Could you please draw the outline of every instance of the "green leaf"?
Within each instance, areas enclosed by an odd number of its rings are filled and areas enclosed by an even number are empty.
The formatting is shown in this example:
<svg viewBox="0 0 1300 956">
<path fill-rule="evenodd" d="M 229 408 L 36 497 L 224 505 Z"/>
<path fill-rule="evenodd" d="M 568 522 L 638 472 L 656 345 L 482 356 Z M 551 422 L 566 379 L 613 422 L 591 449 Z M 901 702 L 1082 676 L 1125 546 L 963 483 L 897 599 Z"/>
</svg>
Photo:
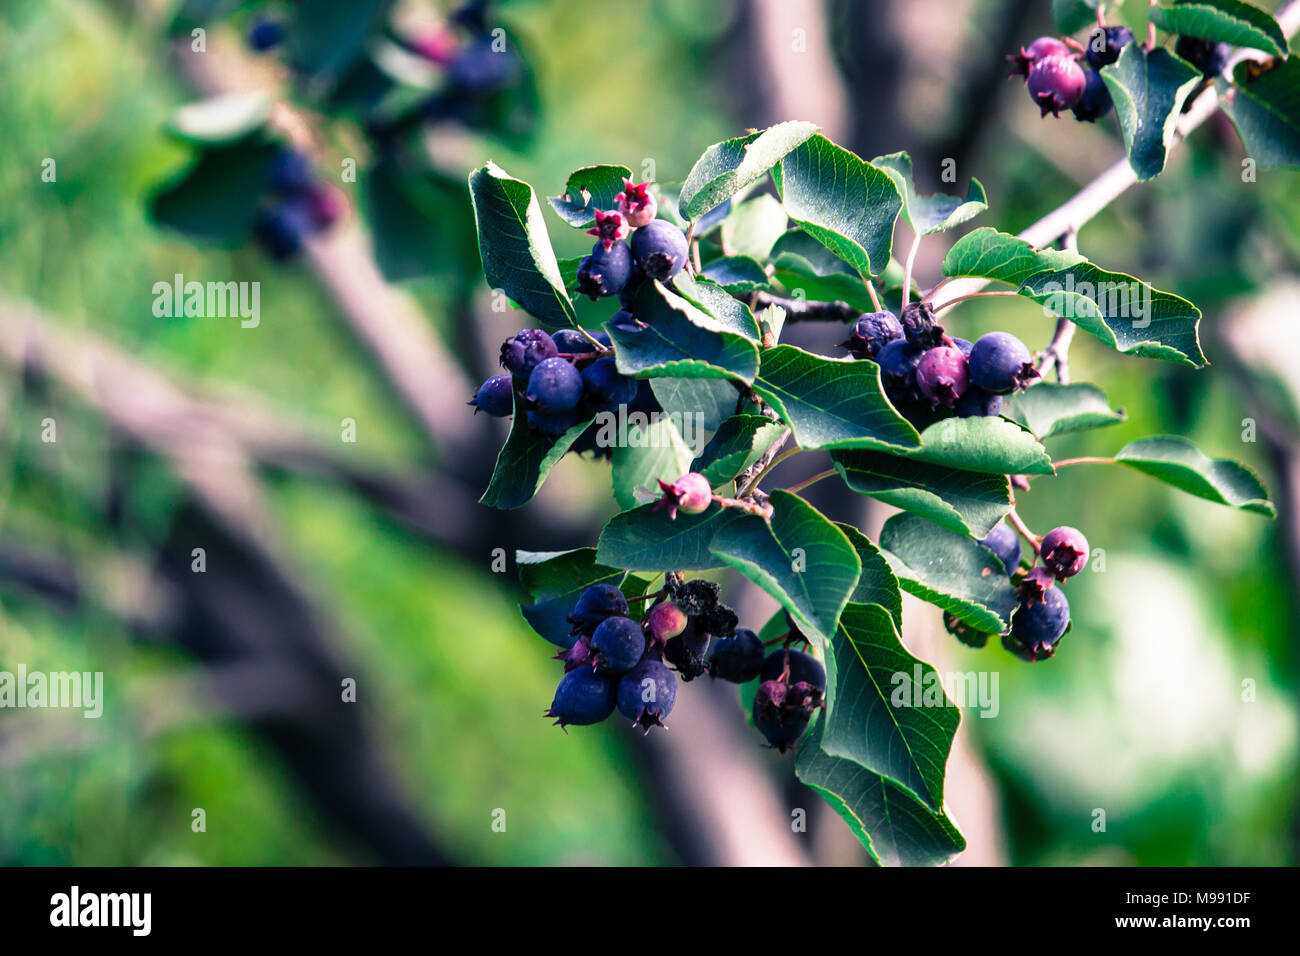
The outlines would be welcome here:
<svg viewBox="0 0 1300 956">
<path fill-rule="evenodd" d="M 1207 363 L 1199 343 L 1197 326 L 1201 313 L 1194 305 L 1179 296 L 1158 290 L 1130 275 L 1103 270 L 1088 261 L 1063 269 L 1037 273 L 1026 281 L 1018 291 L 1043 305 L 1050 313 L 1067 318 L 1111 348 L 1140 357 L 1161 359 L 1199 368 Z"/>
<path fill-rule="evenodd" d="M 849 605 L 877 605 L 885 609 L 897 630 L 902 631 L 902 607 L 900 586 L 887 561 L 877 546 L 859 530 L 851 525 L 837 523 L 837 527 L 844 533 L 857 552 L 862 565 L 862 571 L 855 589 L 849 598 Z"/>
<path fill-rule="evenodd" d="M 272 100 L 263 90 L 228 94 L 194 102 L 181 107 L 176 111 L 168 125 L 168 131 L 182 140 L 207 147 L 230 145 L 263 131 L 270 116 Z"/>
<path fill-rule="evenodd" d="M 940 193 L 924 197 L 915 191 L 912 159 L 906 151 L 873 158 L 872 165 L 889 174 L 903 198 L 903 216 L 919 235 L 930 235 L 947 231 L 970 220 L 988 208 L 987 195 L 981 183 L 972 177 L 965 199 Z"/>
<path fill-rule="evenodd" d="M 703 276 L 717 284 L 729 293 L 746 294 L 768 286 L 768 278 L 761 264 L 753 259 L 743 255 L 713 260 L 703 268 Z"/>
<path fill-rule="evenodd" d="M 651 388 L 664 413 L 676 418 L 684 436 L 693 440 L 700 431 L 714 432 L 729 418 L 737 413 L 740 397 L 734 382 L 730 379 L 657 377 L 649 379 Z M 691 431 L 691 436 L 686 436 L 687 431 Z M 690 427 L 686 423 L 696 423 Z"/>
<path fill-rule="evenodd" d="M 894 225 L 903 203 L 900 193 L 889 175 L 822 136 L 815 136 L 788 154 L 772 172 L 788 216 L 803 226 L 804 230 L 853 267 L 864 277 L 881 273 L 889 263 Z"/>
<path fill-rule="evenodd" d="M 1099 0 L 1052 0 L 1052 8 L 1053 18 L 1059 32 L 1064 35 L 1071 35 L 1096 22 L 1096 10 Z"/>
<path fill-rule="evenodd" d="M 795 228 L 787 232 L 774 244 L 770 255 L 775 267 L 774 278 L 790 293 L 812 301 L 844 301 L 865 312 L 875 311 L 866 283 L 855 270 L 805 231 Z"/>
<path fill-rule="evenodd" d="M 988 633 L 1006 632 L 1017 600 L 1004 566 L 993 552 L 974 540 L 912 515 L 899 514 L 887 520 L 882 530 L 880 544 L 901 586 L 922 599 L 947 611 L 978 630 Z"/>
<path fill-rule="evenodd" d="M 583 590 L 599 582 L 621 587 L 628 574 L 623 570 L 597 564 L 595 548 L 583 548 L 565 552 L 539 552 L 517 551 L 516 556 L 521 582 L 532 603 L 521 607 L 522 614 L 531 627 L 547 640 L 561 647 L 570 647 L 577 640 L 567 619 Z"/>
<path fill-rule="evenodd" d="M 692 168 L 683 185 L 678 200 L 678 211 L 687 220 L 694 220 L 761 178 L 784 156 L 816 133 L 817 127 L 810 123 L 793 121 L 779 124 L 760 132 L 724 141 L 710 146 Z"/>
<path fill-rule="evenodd" d="M 1179 0 L 1175 6 L 1153 6 L 1149 12 L 1151 21 L 1159 28 L 1167 32 L 1195 37 L 1213 42 L 1257 49 L 1278 57 L 1286 57 L 1289 51 L 1286 37 L 1274 16 L 1259 7 L 1237 0 Z"/>
<path fill-rule="evenodd" d="M 588 418 L 554 439 L 528 426 L 522 400 L 516 394 L 514 418 L 508 438 L 499 453 L 489 485 L 480 500 L 482 505 L 500 509 L 511 509 L 523 506 L 531 500 L 550 472 L 594 418 Z"/>
<path fill-rule="evenodd" d="M 788 219 L 782 203 L 771 195 L 763 194 L 740 205 L 723 221 L 721 234 L 723 247 L 734 250 L 735 254 L 748 257 L 758 261 L 764 261 L 768 258 L 774 243 L 787 231 Z"/>
<path fill-rule="evenodd" d="M 1245 467 L 1228 459 L 1210 459 L 1186 439 L 1170 436 L 1158 436 L 1133 442 L 1126 446 L 1115 456 L 1117 462 L 1149 475 L 1188 493 L 1217 503 L 1271 517 L 1276 517 L 1276 511 L 1264 486 L 1255 474 Z"/>
<path fill-rule="evenodd" d="M 833 359 L 815 355 L 790 345 L 780 345 L 763 351 L 759 378 L 754 383 L 754 390 L 772 405 L 794 432 L 799 445 L 805 449 L 863 447 L 905 448 L 919 445 L 920 439 L 913 427 L 897 415 L 885 396 L 880 383 L 878 366 L 869 360 Z"/>
<path fill-rule="evenodd" d="M 771 496 L 773 514 L 770 522 L 756 515 L 740 514 L 717 532 L 710 547 L 712 553 L 757 584 L 789 611 L 797 626 L 807 636 L 828 646 L 846 601 L 857 585 L 862 566 L 856 551 L 840 529 L 800 497 L 778 489 Z"/>
<path fill-rule="evenodd" d="M 301 0 L 293 6 L 293 21 L 287 28 L 287 56 L 295 71 L 302 74 L 329 74 L 340 76 L 363 54 L 371 36 L 381 28 L 392 0 Z"/>
<path fill-rule="evenodd" d="M 1140 180 L 1149 180 L 1164 170 L 1168 152 L 1184 102 L 1201 80 L 1200 72 L 1160 46 L 1148 52 L 1140 43 L 1132 42 L 1125 46 L 1116 62 L 1102 69 L 1101 75 L 1112 96 L 1131 165 Z"/>
<path fill-rule="evenodd" d="M 849 488 L 915 514 L 962 534 L 983 539 L 1009 509 L 1010 503 L 1006 475 L 983 474 L 917 462 L 904 457 L 873 451 L 836 451 L 830 456 Z"/>
<path fill-rule="evenodd" d="M 646 500 L 644 496 L 638 498 L 638 491 L 645 488 L 656 500 L 660 494 L 656 479 L 663 479 L 671 483 L 690 470 L 693 454 L 670 417 L 658 416 L 646 426 L 628 425 L 626 436 L 613 448 L 612 465 L 612 480 L 615 499 L 621 508 L 630 509 Z"/>
<path fill-rule="evenodd" d="M 960 718 L 960 710 L 947 699 L 934 669 L 905 651 L 889 613 L 877 604 L 850 604 L 845 608 L 832 644 L 835 678 L 822 733 L 821 750 L 831 756 L 849 759 L 904 786 L 936 812 L 942 812 L 945 767 Z"/>
<path fill-rule="evenodd" d="M 682 272 L 675 280 L 676 289 L 684 297 L 708 313 L 726 330 L 744 336 L 756 342 L 760 339 L 757 321 L 748 306 L 710 278 L 688 276 Z"/>
<path fill-rule="evenodd" d="M 547 198 L 553 209 L 571 226 L 585 228 L 593 224 L 595 211 L 609 211 L 617 208 L 616 196 L 623 190 L 623 179 L 631 179 L 631 169 L 620 165 L 596 165 L 577 170 L 569 175 L 563 195 Z"/>
<path fill-rule="evenodd" d="M 255 139 L 245 139 L 228 146 L 204 150 L 185 172 L 161 188 L 149 201 L 149 214 L 155 224 L 184 234 L 189 237 L 229 246 L 245 242 L 252 233 L 272 161 L 281 147 Z"/>
<path fill-rule="evenodd" d="M 1042 445 L 1024 429 L 999 417 L 947 418 L 930 426 L 921 433 L 921 448 L 897 453 L 916 461 L 966 471 L 999 474 L 1052 474 L 1053 470 L 1050 459 Z"/>
<path fill-rule="evenodd" d="M 933 812 L 902 786 L 868 770 L 855 761 L 828 755 L 821 748 L 824 721 L 818 721 L 800 746 L 796 762 L 796 774 L 801 781 L 818 792 L 843 819 L 877 862 L 888 866 L 935 866 L 945 864 L 964 849 L 967 843 L 948 817 Z"/>
<path fill-rule="evenodd" d="M 644 283 L 637 292 L 632 310 L 642 324 L 634 329 L 607 324 L 606 328 L 615 344 L 618 371 L 625 375 L 645 377 L 713 378 L 734 378 L 749 384 L 758 372 L 759 355 L 755 342 L 726 329 L 724 325 L 686 299 L 670 291 L 656 281 Z"/>
<path fill-rule="evenodd" d="M 654 504 L 647 504 L 616 515 L 607 522 L 599 537 L 597 559 L 601 564 L 641 571 L 701 571 L 725 567 L 726 563 L 710 551 L 710 545 L 718 531 L 735 519 L 737 512 L 715 505 L 702 514 L 694 515 L 679 512 L 674 520 L 669 518 L 666 510 L 654 511 Z"/>
<path fill-rule="evenodd" d="M 688 469 L 703 475 L 714 488 L 732 480 L 757 460 L 785 430 L 783 426 L 761 415 L 741 414 L 727 419 Z"/>
<path fill-rule="evenodd" d="M 503 290 L 506 295 L 539 320 L 554 326 L 576 325 L 575 309 L 564 288 L 564 283 L 537 200 L 530 185 L 510 176 L 496 164 L 490 162 L 470 174 L 469 183 L 479 235 L 479 246 L 485 277 L 490 287 Z"/>
<path fill-rule="evenodd" d="M 1063 269 L 1086 260 L 1076 253 L 1048 249 L 1035 250 L 1026 240 L 983 226 L 963 236 L 950 249 L 942 265 L 942 274 L 946 277 L 973 277 L 990 279 L 1018 287 L 1032 276 L 1045 271 Z"/>
<path fill-rule="evenodd" d="M 1127 420 L 1124 411 L 1111 409 L 1104 393 L 1094 385 L 1084 383 L 1065 385 L 1043 382 L 1007 398 L 1001 415 L 1022 425 L 1041 440 L 1058 435 L 1112 425 Z"/>
<path fill-rule="evenodd" d="M 435 170 L 403 168 L 392 158 L 381 160 L 364 171 L 361 184 L 363 208 L 370 231 L 376 258 L 386 278 L 398 282 L 434 275 L 449 283 L 464 284 L 478 269 L 474 218 L 471 207 L 464 203 L 464 186 L 458 177 L 454 180 Z"/>
<path fill-rule="evenodd" d="M 1251 158 L 1263 169 L 1300 167 L 1300 60 L 1292 56 L 1284 61 L 1275 63 L 1266 71 L 1259 74 L 1257 64 L 1242 62 L 1233 69 L 1234 84 L 1229 84 L 1220 79 L 1215 82 L 1221 106 L 1235 125 Z"/>
</svg>

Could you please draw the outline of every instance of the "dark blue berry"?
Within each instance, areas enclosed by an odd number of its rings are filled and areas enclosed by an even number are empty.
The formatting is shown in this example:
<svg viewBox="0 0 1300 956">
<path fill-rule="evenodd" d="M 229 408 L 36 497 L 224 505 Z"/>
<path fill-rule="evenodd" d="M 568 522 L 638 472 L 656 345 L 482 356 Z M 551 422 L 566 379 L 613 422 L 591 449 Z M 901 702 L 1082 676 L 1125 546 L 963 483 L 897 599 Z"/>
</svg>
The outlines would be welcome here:
<svg viewBox="0 0 1300 956">
<path fill-rule="evenodd" d="M 628 245 L 622 241 L 613 243 L 607 251 L 600 242 L 596 243 L 590 255 L 582 259 L 577 270 L 578 291 L 594 301 L 605 296 L 615 295 L 623 289 L 632 273 L 632 258 Z"/>
<path fill-rule="evenodd" d="M 569 360 L 556 357 L 546 359 L 536 365 L 529 377 L 525 396 L 535 409 L 551 415 L 570 411 L 577 406 L 582 397 L 583 377 Z"/>
<path fill-rule="evenodd" d="M 758 676 L 763 666 L 765 649 L 757 634 L 748 628 L 737 628 L 733 636 L 721 639 L 716 643 L 709 664 L 709 676 L 737 683 L 747 683 Z"/>
<path fill-rule="evenodd" d="M 482 411 L 494 417 L 505 417 L 513 413 L 513 380 L 509 374 L 501 374 L 492 377 L 482 384 L 468 404 L 475 406 L 475 413 Z"/>
<path fill-rule="evenodd" d="M 1180 36 L 1175 46 L 1175 53 L 1199 69 L 1206 78 L 1218 77 L 1225 69 L 1232 49 L 1227 43 L 1217 43 L 1190 36 Z"/>
<path fill-rule="evenodd" d="M 995 417 L 1001 414 L 1004 402 L 1004 396 L 988 392 L 972 384 L 954 406 L 954 411 L 958 417 Z"/>
<path fill-rule="evenodd" d="M 552 438 L 558 438 L 583 421 L 584 417 L 581 409 L 577 408 L 566 411 L 553 413 L 549 413 L 533 409 L 526 410 L 526 419 L 530 427 Z"/>
<path fill-rule="evenodd" d="M 565 329 L 555 332 L 552 337 L 559 353 L 564 354 L 581 354 L 592 353 L 596 352 L 596 347 L 587 336 L 575 329 Z"/>
<path fill-rule="evenodd" d="M 448 84 L 458 91 L 480 95 L 493 92 L 507 86 L 514 78 L 518 64 L 509 49 L 494 50 L 492 40 L 485 38 L 464 49 L 453 62 L 448 72 Z"/>
<path fill-rule="evenodd" d="M 969 360 L 970 377 L 973 383 L 989 392 L 1004 394 L 1026 387 L 1029 383 L 1040 376 L 1031 363 L 1029 351 L 1019 339 L 1005 332 L 994 332 L 985 335 L 975 342 Z"/>
<path fill-rule="evenodd" d="M 533 370 L 540 362 L 556 356 L 558 352 L 555 342 L 545 331 L 537 329 L 525 329 L 501 345 L 500 364 L 517 378 L 527 380 Z"/>
<path fill-rule="evenodd" d="M 615 708 L 618 682 L 618 678 L 598 674 L 590 665 L 577 667 L 565 675 L 558 685 L 553 702 L 545 716 L 555 718 L 555 722 L 562 727 L 569 725 L 588 725 L 598 723 L 610 716 Z"/>
<path fill-rule="evenodd" d="M 308 192 L 314 184 L 314 178 L 309 161 L 300 153 L 290 150 L 282 150 L 272 159 L 268 172 L 268 184 L 273 191 L 287 195 L 294 195 Z"/>
<path fill-rule="evenodd" d="M 313 232 L 313 222 L 310 210 L 305 202 L 295 198 L 279 202 L 261 214 L 255 223 L 254 232 L 269 256 L 277 260 L 287 260 L 299 252 L 307 236 Z"/>
<path fill-rule="evenodd" d="M 786 704 L 791 690 L 787 684 L 774 680 L 761 683 L 752 708 L 752 715 L 755 726 L 767 740 L 770 746 L 784 754 L 799 741 L 810 722 L 812 712 L 801 707 Z"/>
<path fill-rule="evenodd" d="M 646 638 L 643 630 L 636 622 L 626 617 L 610 617 L 601 622 L 593 632 L 590 645 L 595 654 L 593 664 L 599 673 L 620 674 L 630 670 L 640 660 L 646 649 Z"/>
<path fill-rule="evenodd" d="M 568 617 L 569 622 L 574 625 L 574 633 L 592 635 L 598 624 L 611 617 L 626 617 L 628 610 L 628 603 L 622 591 L 614 585 L 601 583 L 593 585 L 585 589 L 579 597 L 572 612 Z"/>
<path fill-rule="evenodd" d="M 892 312 L 884 312 L 864 314 L 854 323 L 850 336 L 841 346 L 845 348 L 856 358 L 875 359 L 883 348 L 891 342 L 903 338 L 904 331 L 900 321 Z"/>
<path fill-rule="evenodd" d="M 1012 616 L 1011 641 L 1009 646 L 1021 656 L 1030 661 L 1052 656 L 1054 646 L 1065 633 L 1070 617 L 1069 604 L 1060 587 L 1050 587 L 1042 596 L 1042 600 L 1031 600 L 1020 604 Z"/>
<path fill-rule="evenodd" d="M 632 258 L 641 274 L 648 278 L 663 282 L 675 276 L 685 264 L 689 252 L 685 236 L 681 230 L 666 220 L 655 220 L 634 231 L 631 241 Z"/>
<path fill-rule="evenodd" d="M 674 706 L 677 689 L 677 679 L 662 662 L 651 657 L 647 657 L 626 673 L 619 682 L 617 690 L 617 705 L 620 713 L 648 731 L 652 726 L 661 725 Z"/>
<path fill-rule="evenodd" d="M 595 405 L 603 407 L 614 407 L 631 403 L 636 397 L 638 389 L 638 380 L 618 373 L 615 359 L 610 356 L 602 356 L 589 364 L 582 370 L 581 379 L 585 391 L 588 397 Z"/>
<path fill-rule="evenodd" d="M 1094 122 L 1105 115 L 1111 110 L 1113 103 L 1109 90 L 1100 74 L 1094 71 L 1087 71 L 1087 83 L 1083 96 L 1073 108 L 1073 114 L 1077 120 L 1087 122 Z"/>
<path fill-rule="evenodd" d="M 1022 553 L 1022 546 L 1020 538 L 1016 531 L 1004 522 L 999 522 L 981 542 L 986 547 L 990 549 L 1002 562 L 1009 576 L 1019 568 Z"/>
<path fill-rule="evenodd" d="M 1103 67 L 1116 62 L 1124 46 L 1133 41 L 1134 35 L 1130 29 L 1122 24 L 1095 30 L 1089 38 L 1085 55 L 1087 61 L 1094 71 L 1100 71 Z"/>
<path fill-rule="evenodd" d="M 784 648 L 772 652 L 763 663 L 760 673 L 762 680 L 767 681 L 780 679 L 785 671 L 788 659 L 789 671 L 785 684 L 806 683 L 821 691 L 826 689 L 826 672 L 820 661 L 808 654 L 791 648 Z"/>
<path fill-rule="evenodd" d="M 248 35 L 248 42 L 251 49 L 258 52 L 264 52 L 277 46 L 283 41 L 285 34 L 284 27 L 279 21 L 267 18 L 259 18 L 253 22 Z"/>
</svg>

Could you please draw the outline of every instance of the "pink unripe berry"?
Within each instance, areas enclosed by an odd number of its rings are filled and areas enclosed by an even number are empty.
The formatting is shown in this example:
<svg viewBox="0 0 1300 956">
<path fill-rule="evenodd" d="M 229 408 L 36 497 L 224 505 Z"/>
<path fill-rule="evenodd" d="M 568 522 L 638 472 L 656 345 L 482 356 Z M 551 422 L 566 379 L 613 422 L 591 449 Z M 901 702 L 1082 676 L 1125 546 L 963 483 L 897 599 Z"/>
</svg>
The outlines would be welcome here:
<svg viewBox="0 0 1300 956">
<path fill-rule="evenodd" d="M 1033 65 L 1042 60 L 1054 56 L 1071 56 L 1071 51 L 1069 46 L 1059 39 L 1051 36 L 1043 36 L 1035 40 L 1027 47 L 1021 47 L 1019 54 L 1007 57 L 1014 65 L 1014 71 L 1012 75 L 1027 77 Z"/>
<path fill-rule="evenodd" d="M 671 484 L 660 480 L 659 485 L 664 494 L 662 499 L 655 505 L 655 510 L 667 509 L 670 517 L 675 519 L 678 510 L 688 514 L 698 514 L 708 510 L 713 498 L 712 490 L 706 478 L 698 473 L 688 473 Z"/>
<path fill-rule="evenodd" d="M 604 250 L 609 251 L 615 243 L 627 238 L 630 233 L 630 228 L 625 218 L 620 212 L 614 211 L 609 212 L 596 210 L 594 214 L 595 226 L 587 231 L 588 235 L 597 236 Z"/>
<path fill-rule="evenodd" d="M 663 601 L 650 609 L 645 622 L 645 629 L 651 642 L 663 646 L 670 639 L 682 634 L 687 625 L 687 617 L 683 611 L 670 601 Z"/>
<path fill-rule="evenodd" d="M 928 349 L 922 356 L 917 366 L 916 375 L 918 389 L 937 407 L 941 402 L 951 408 L 968 388 L 970 380 L 967 355 L 955 346 L 942 346 Z"/>
<path fill-rule="evenodd" d="M 657 200 L 649 191 L 649 181 L 636 185 L 629 179 L 624 179 L 624 190 L 615 196 L 618 203 L 618 210 L 631 228 L 640 228 L 655 220 L 657 213 Z"/>
<path fill-rule="evenodd" d="M 1027 84 L 1030 95 L 1041 110 L 1043 117 L 1050 111 L 1055 117 L 1062 110 L 1070 109 L 1079 102 L 1085 92 L 1087 81 L 1086 73 L 1073 58 L 1065 56 L 1051 56 L 1036 62 L 1030 69 Z"/>
</svg>

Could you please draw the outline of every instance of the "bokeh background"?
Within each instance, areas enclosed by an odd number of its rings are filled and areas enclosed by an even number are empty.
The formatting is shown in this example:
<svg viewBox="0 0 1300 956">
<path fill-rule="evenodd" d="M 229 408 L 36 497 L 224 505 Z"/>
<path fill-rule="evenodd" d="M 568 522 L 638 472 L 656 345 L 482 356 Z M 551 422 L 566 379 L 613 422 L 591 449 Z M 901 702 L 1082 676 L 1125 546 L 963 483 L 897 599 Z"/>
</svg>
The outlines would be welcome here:
<svg viewBox="0 0 1300 956">
<path fill-rule="evenodd" d="M 523 313 L 493 311 L 478 262 L 467 190 L 434 187 L 398 247 L 418 263 L 378 312 L 415 321 L 426 338 L 406 347 L 402 325 L 374 327 L 372 228 L 383 212 L 347 183 L 351 215 L 300 262 L 274 264 L 252 243 L 221 249 L 158 228 L 147 215 L 150 196 L 189 162 L 190 150 L 165 132 L 175 108 L 212 89 L 264 89 L 302 104 L 328 169 L 348 155 L 371 161 L 362 129 L 345 113 L 318 110 L 272 59 L 250 57 L 245 10 L 211 22 L 202 67 L 177 56 L 169 2 L 6 0 L 0 32 L 0 654 L 0 669 L 103 671 L 107 705 L 97 722 L 54 711 L 0 713 L 0 862 L 7 864 L 338 864 L 445 861 L 482 864 L 865 863 L 849 831 L 746 726 L 732 686 L 684 687 L 668 733 L 641 738 L 613 722 L 564 734 L 541 718 L 559 675 L 549 647 L 518 616 L 515 576 L 492 570 L 493 549 L 553 550 L 590 544 L 613 506 L 601 464 L 566 458 L 531 505 L 502 517 L 475 504 L 503 436 L 498 422 L 468 416 L 466 387 L 489 375 L 498 343 L 527 322 Z M 1193 300 L 1203 311 L 1204 372 L 1122 357 L 1079 335 L 1071 354 L 1073 380 L 1099 383 L 1129 420 L 1112 428 L 1052 440 L 1053 456 L 1108 455 L 1135 437 L 1172 432 L 1257 469 L 1280 505 L 1277 522 L 1198 501 L 1130 472 L 1082 467 L 1037 482 L 1019 503 L 1030 526 L 1077 525 L 1106 553 L 1106 571 L 1073 585 L 1074 629 L 1056 659 L 1029 667 L 995 647 L 973 652 L 943 633 L 936 609 L 908 601 L 906 644 L 942 670 L 999 673 L 999 716 L 966 715 L 950 767 L 948 798 L 971 847 L 957 863 L 1150 865 L 1293 864 L 1298 854 L 1297 758 L 1300 388 L 1294 357 L 1300 288 L 1300 174 L 1277 170 L 1243 183 L 1241 143 L 1219 117 L 1176 151 L 1166 175 L 1132 190 L 1081 232 L 1083 254 Z M 489 157 L 545 195 L 559 194 L 571 169 L 612 161 L 680 182 L 705 146 L 751 127 L 807 118 L 863 157 L 910 149 L 922 189 L 937 190 L 942 160 L 985 183 L 992 207 L 977 223 L 1015 232 L 1056 206 L 1123 154 L 1116 124 L 1041 120 L 1018 84 L 1006 82 L 1003 55 L 1052 28 L 1047 0 L 521 0 L 494 6 L 535 73 L 540 110 L 529 138 L 441 123 L 426 145 L 451 184 Z M 190 279 L 261 282 L 262 323 L 154 316 L 152 286 L 180 272 Z M 1001 327 L 1042 348 L 1052 326 L 1030 302 L 963 305 L 950 322 L 964 338 Z M 872 532 L 889 512 L 826 482 L 809 492 L 815 504 Z M 725 574 L 724 593 L 757 628 L 773 605 Z M 579 255 L 588 241 L 545 210 L 558 255 Z M 357 679 L 358 702 L 341 717 L 317 695 L 337 693 L 339 674 Z M 933 282 L 949 236 L 922 246 L 921 283 Z M 402 385 L 401 355 L 447 363 L 416 369 L 419 396 Z M 436 22 L 446 7 L 412 1 L 401 22 Z M 799 342 L 826 349 L 838 330 L 799 327 Z M 206 548 L 208 572 L 190 573 L 191 548 Z M 1121 14 L 1140 28 L 1146 4 L 1130 1 Z M 791 810 L 807 809 L 808 832 L 791 833 Z M 42 181 L 44 159 L 57 160 L 57 182 Z M 583 306 L 582 319 L 597 324 L 608 309 Z"/>
</svg>

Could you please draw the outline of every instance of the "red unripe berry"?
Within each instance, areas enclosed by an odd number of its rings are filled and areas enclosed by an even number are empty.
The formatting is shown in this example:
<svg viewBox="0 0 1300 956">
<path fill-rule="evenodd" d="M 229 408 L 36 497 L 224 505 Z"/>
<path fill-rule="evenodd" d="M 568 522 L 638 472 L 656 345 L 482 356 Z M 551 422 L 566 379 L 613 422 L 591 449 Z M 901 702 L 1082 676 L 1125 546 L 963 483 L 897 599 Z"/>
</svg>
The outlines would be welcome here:
<svg viewBox="0 0 1300 956">
<path fill-rule="evenodd" d="M 1087 78 L 1083 69 L 1073 58 L 1065 56 L 1051 56 L 1037 62 L 1030 68 L 1027 84 L 1029 93 L 1039 107 L 1043 116 L 1050 112 L 1055 116 L 1077 104 L 1084 94 L 1087 84 Z"/>
<path fill-rule="evenodd" d="M 698 473 L 687 473 L 671 485 L 659 479 L 659 485 L 665 496 L 655 505 L 655 510 L 668 510 L 670 518 L 675 519 L 678 510 L 688 514 L 698 514 L 706 511 L 712 502 L 713 494 L 707 479 Z"/>
<path fill-rule="evenodd" d="M 618 203 L 618 210 L 631 228 L 639 228 L 652 222 L 657 217 L 657 200 L 648 192 L 649 182 L 635 184 L 629 179 L 624 179 L 624 190 L 615 196 Z"/>
<path fill-rule="evenodd" d="M 597 236 L 604 250 L 609 251 L 615 243 L 627 238 L 630 233 L 630 228 L 623 215 L 618 211 L 607 212 L 599 210 L 594 212 L 595 226 L 587 231 L 588 235 Z"/>
</svg>

